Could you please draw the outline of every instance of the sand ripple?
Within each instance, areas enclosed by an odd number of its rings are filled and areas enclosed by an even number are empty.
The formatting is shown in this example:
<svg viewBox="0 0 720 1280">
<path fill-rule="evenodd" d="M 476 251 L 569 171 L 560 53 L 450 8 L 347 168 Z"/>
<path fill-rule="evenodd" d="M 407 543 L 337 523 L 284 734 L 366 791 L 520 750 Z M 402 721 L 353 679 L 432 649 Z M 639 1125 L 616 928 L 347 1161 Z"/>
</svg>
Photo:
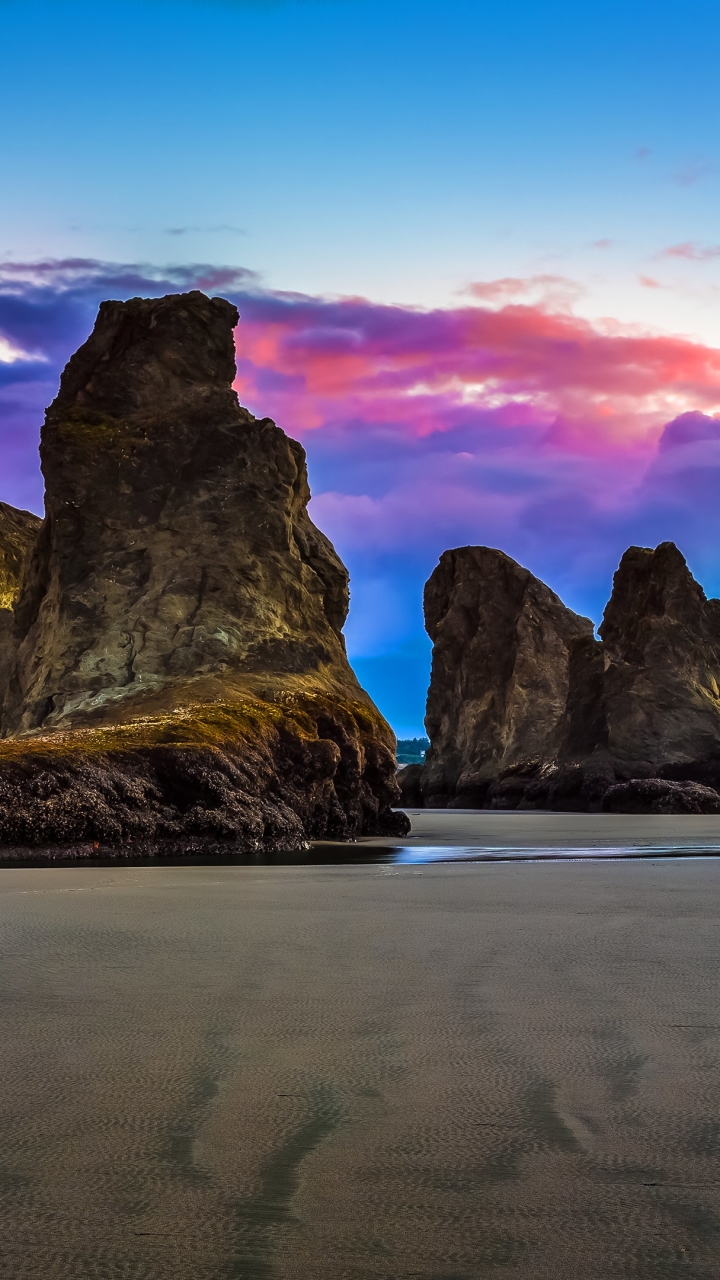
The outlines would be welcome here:
<svg viewBox="0 0 720 1280">
<path fill-rule="evenodd" d="M 0 871 L 0 1269 L 13 1280 L 462 1280 L 516 1275 L 526 1280 L 716 1280 L 720 1253 L 720 1017 L 718 1007 L 720 860 L 634 864 L 450 865 L 379 867 L 29 869 Z"/>
</svg>

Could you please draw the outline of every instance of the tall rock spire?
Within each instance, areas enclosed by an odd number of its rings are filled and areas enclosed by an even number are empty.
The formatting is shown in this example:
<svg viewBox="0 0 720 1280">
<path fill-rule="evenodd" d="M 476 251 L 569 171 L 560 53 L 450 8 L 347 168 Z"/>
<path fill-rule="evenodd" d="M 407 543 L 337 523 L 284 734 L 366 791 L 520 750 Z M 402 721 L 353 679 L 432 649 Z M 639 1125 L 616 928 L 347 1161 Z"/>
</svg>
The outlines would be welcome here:
<svg viewBox="0 0 720 1280">
<path fill-rule="evenodd" d="M 388 810 L 395 796 L 393 735 L 348 665 L 342 633 L 348 605 L 348 574 L 329 541 L 307 516 L 308 486 L 304 450 L 267 419 L 258 420 L 239 405 L 232 383 L 235 373 L 233 330 L 239 318 L 232 303 L 198 293 L 102 304 L 94 331 L 68 364 L 42 430 L 41 458 L 46 487 L 46 517 L 15 607 L 17 653 L 3 715 L 4 759 L 54 751 L 62 734 L 66 759 L 98 761 L 98 751 L 125 752 L 157 798 L 155 818 L 140 824 L 148 837 L 208 831 L 252 840 L 296 841 L 307 835 L 396 829 L 404 820 Z M 209 774 L 207 784 L 177 785 L 172 773 L 186 777 L 190 749 L 210 751 L 193 775 Z M 131 835 L 138 824 L 120 816 L 121 837 Z M 67 831 L 84 828 L 80 817 L 66 821 Z M 149 760 L 163 744 L 162 768 Z M 183 810 L 182 790 L 196 801 Z"/>
</svg>

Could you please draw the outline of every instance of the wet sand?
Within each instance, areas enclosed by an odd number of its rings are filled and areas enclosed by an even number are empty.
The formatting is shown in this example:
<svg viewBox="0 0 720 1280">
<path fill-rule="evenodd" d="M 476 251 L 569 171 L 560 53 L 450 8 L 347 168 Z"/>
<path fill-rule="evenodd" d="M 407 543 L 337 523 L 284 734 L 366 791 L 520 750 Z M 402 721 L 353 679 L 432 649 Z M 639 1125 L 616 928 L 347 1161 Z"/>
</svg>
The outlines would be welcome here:
<svg viewBox="0 0 720 1280">
<path fill-rule="evenodd" d="M 411 832 L 401 842 L 409 848 L 483 848 L 515 852 L 533 850 L 594 850 L 712 848 L 720 852 L 720 815 L 636 815 L 519 811 L 405 809 L 411 820 Z M 370 847 L 387 845 L 387 838 L 372 838 L 358 842 Z"/>
<path fill-rule="evenodd" d="M 473 1280 L 478 1277 L 566 1280 L 717 1278 L 720 1252 L 720 859 L 630 862 L 241 867 L 6 868 L 0 871 L 0 1111 L 0 1265 L 11 1280 L 362 1280 Z"/>
</svg>

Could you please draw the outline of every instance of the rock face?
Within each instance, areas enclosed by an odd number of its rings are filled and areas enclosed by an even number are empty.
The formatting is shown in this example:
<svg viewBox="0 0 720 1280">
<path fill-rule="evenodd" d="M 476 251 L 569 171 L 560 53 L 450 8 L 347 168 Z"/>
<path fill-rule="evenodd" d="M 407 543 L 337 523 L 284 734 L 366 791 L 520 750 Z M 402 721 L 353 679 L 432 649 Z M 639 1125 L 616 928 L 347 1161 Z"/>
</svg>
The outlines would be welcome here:
<svg viewBox="0 0 720 1280">
<path fill-rule="evenodd" d="M 0 610 L 8 611 L 12 609 L 19 594 L 23 574 L 33 545 L 41 525 L 41 520 L 32 513 L 14 508 L 0 501 Z"/>
<path fill-rule="evenodd" d="M 19 594 L 22 580 L 33 545 L 41 525 L 40 519 L 31 513 L 0 503 L 0 717 L 2 716 L 3 700 L 15 650 L 13 607 Z"/>
<path fill-rule="evenodd" d="M 605 744 L 616 771 L 625 776 L 653 776 L 660 770 L 679 769 L 720 758 L 720 600 L 707 600 L 701 587 L 693 578 L 680 551 L 671 543 L 663 543 L 655 550 L 633 547 L 624 554 L 614 580 L 612 593 L 600 629 L 606 668 L 604 680 Z"/>
<path fill-rule="evenodd" d="M 93 334 L 67 365 L 41 435 L 41 461 L 46 484 L 46 515 L 15 605 L 15 658 L 7 684 L 0 747 L 0 841 L 21 846 L 85 840 L 114 845 L 129 840 L 142 849 L 228 840 L 247 848 L 295 847 L 307 837 L 399 832 L 407 821 L 389 808 L 396 799 L 393 735 L 348 666 L 342 632 L 348 605 L 348 574 L 331 545 L 306 514 L 309 494 L 304 451 L 268 419 L 257 420 L 239 405 L 231 384 L 235 374 L 233 329 L 239 318 L 231 303 L 197 293 L 102 304 Z"/>
<path fill-rule="evenodd" d="M 720 804 L 720 601 L 707 599 L 672 542 L 652 550 L 632 547 L 622 557 L 597 641 L 590 622 L 571 613 L 542 583 L 501 553 L 483 548 L 465 548 L 445 553 L 425 589 L 426 626 L 435 646 L 426 722 L 432 746 L 419 784 L 426 804 L 565 809 L 600 809 L 622 812 L 716 812 Z"/>
<path fill-rule="evenodd" d="M 593 637 L 592 622 L 571 612 L 550 589 L 502 552 L 484 547 L 467 547 L 445 552 L 424 589 L 425 625 L 434 645 L 426 724 L 431 745 L 422 777 L 427 805 L 471 806 L 486 803 L 491 787 L 504 775 L 530 760 L 545 761 L 558 756 L 567 701 L 570 647 L 576 639 Z"/>
</svg>

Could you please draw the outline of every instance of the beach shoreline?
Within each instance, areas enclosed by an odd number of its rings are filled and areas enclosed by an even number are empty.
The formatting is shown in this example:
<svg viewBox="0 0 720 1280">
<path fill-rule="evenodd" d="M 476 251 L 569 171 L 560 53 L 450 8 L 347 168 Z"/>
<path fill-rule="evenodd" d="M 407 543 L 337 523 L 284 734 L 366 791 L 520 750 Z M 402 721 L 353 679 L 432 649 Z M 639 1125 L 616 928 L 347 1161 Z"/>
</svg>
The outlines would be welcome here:
<svg viewBox="0 0 720 1280">
<path fill-rule="evenodd" d="M 670 854 L 720 853 L 720 815 L 632 815 L 515 811 L 404 809 L 412 824 L 409 833 L 402 837 L 374 836 L 341 841 L 319 840 L 303 842 L 295 852 L 260 850 L 255 854 L 238 848 L 229 840 L 182 840 L 124 843 L 116 846 L 89 841 L 49 846 L 0 846 L 0 868 L 25 865 L 123 865 L 191 863 L 195 858 L 199 864 L 251 861 L 258 856 L 274 861 L 360 863 L 365 857 L 385 854 L 391 861 L 405 854 L 418 858 L 425 849 L 433 859 L 444 849 L 448 858 L 563 856 L 570 857 L 584 854 L 611 857 L 645 856 L 664 851 Z"/>
<path fill-rule="evenodd" d="M 411 832 L 394 843 L 410 848 L 419 846 L 475 849 L 486 848 L 511 850 L 534 849 L 542 850 L 624 848 L 668 848 L 720 846 L 720 815 L 682 815 L 573 813 L 546 811 L 524 811 L 416 809 L 404 809 L 411 822 Z M 372 837 L 357 842 L 369 848 L 390 845 L 388 838 Z M 326 848 L 333 842 L 322 842 Z"/>
</svg>

